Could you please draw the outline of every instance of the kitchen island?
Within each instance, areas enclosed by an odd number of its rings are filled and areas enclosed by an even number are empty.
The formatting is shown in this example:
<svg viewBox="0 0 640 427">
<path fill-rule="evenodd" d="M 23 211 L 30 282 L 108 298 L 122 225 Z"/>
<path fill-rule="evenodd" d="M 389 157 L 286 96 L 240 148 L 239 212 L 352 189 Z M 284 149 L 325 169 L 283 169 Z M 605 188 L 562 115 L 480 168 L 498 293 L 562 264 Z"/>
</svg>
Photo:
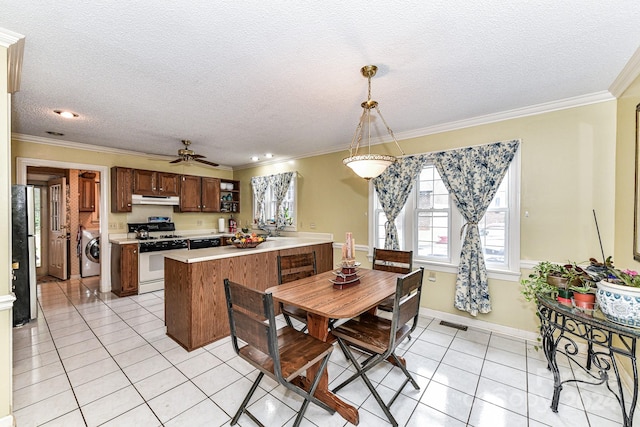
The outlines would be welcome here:
<svg viewBox="0 0 640 427">
<path fill-rule="evenodd" d="M 255 248 L 240 249 L 230 246 L 183 251 L 165 254 L 165 321 L 168 335 L 186 349 L 190 351 L 206 345 L 230 334 L 226 306 L 223 281 L 226 278 L 249 287 L 263 291 L 278 284 L 277 261 L 278 255 L 288 255 L 315 251 L 318 273 L 333 269 L 333 254 L 332 241 L 328 239 L 315 238 L 278 237 L 269 239 Z"/>
</svg>

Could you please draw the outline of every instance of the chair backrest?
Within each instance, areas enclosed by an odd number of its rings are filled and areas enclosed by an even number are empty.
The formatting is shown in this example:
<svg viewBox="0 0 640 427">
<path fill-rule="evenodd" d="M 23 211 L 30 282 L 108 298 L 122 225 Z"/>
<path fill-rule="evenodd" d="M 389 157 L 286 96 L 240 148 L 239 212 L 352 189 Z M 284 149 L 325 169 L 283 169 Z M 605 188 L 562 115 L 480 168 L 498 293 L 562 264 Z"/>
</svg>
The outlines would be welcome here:
<svg viewBox="0 0 640 427">
<path fill-rule="evenodd" d="M 289 255 L 278 256 L 277 259 L 279 284 L 287 283 L 296 280 L 317 274 L 316 259 L 315 251 L 312 252 Z"/>
<path fill-rule="evenodd" d="M 413 251 L 407 251 L 393 250 L 374 248 L 373 257 L 373 264 L 372 268 L 375 270 L 383 270 L 402 274 L 406 274 L 412 271 Z"/>
<path fill-rule="evenodd" d="M 279 353 L 277 342 L 277 329 L 275 319 L 272 294 L 259 291 L 225 279 L 224 283 L 226 300 L 233 348 L 237 355 L 240 351 L 237 339 L 242 340 L 250 346 L 271 357 L 274 362 L 274 373 L 278 378 L 282 378 Z"/>
<path fill-rule="evenodd" d="M 423 277 L 425 268 L 421 267 L 420 268 L 405 275 L 397 279 L 396 292 L 394 298 L 394 308 L 392 317 L 390 345 L 391 349 L 395 348 L 395 344 L 400 342 L 403 338 L 411 333 L 416 328 L 418 319 Z M 411 321 L 413 322 L 409 328 L 404 327 Z"/>
</svg>

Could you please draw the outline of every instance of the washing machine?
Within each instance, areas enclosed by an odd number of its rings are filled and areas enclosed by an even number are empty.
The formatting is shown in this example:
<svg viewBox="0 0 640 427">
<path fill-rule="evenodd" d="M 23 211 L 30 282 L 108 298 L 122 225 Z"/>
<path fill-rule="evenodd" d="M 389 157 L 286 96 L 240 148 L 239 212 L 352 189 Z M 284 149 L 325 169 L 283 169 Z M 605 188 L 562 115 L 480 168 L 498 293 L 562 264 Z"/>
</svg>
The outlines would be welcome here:
<svg viewBox="0 0 640 427">
<path fill-rule="evenodd" d="M 100 274 L 100 234 L 99 230 L 92 230 L 82 229 L 81 248 L 81 277 L 85 277 L 96 276 Z"/>
</svg>

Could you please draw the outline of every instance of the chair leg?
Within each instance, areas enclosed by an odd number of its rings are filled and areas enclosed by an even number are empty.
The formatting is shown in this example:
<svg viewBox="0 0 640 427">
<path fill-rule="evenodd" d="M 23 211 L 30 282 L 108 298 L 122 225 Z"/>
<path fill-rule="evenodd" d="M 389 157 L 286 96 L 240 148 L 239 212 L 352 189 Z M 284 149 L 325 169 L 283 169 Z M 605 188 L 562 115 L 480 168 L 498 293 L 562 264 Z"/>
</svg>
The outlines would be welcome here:
<svg viewBox="0 0 640 427">
<path fill-rule="evenodd" d="M 305 399 L 299 410 L 295 421 L 292 427 L 298 427 L 300 424 L 303 418 L 309 403 L 312 402 L 331 413 L 332 414 L 336 412 L 324 403 L 317 399 L 314 395 L 324 371 L 325 370 L 329 360 L 329 354 L 322 361 L 317 373 L 312 382 L 308 392 L 289 383 L 284 384 L 286 387 L 300 395 Z"/>
<path fill-rule="evenodd" d="M 294 327 L 289 316 L 286 314 L 282 313 L 286 323 L 289 327 L 294 328 Z"/>
<path fill-rule="evenodd" d="M 246 407 L 258 386 L 260 382 L 264 376 L 264 372 L 260 372 L 242 403 L 240 407 L 234 416 L 230 424 L 231 425 L 235 425 L 242 414 L 246 409 Z M 246 411 L 247 415 L 253 420 L 259 424 L 261 424 L 253 415 Z"/>
</svg>

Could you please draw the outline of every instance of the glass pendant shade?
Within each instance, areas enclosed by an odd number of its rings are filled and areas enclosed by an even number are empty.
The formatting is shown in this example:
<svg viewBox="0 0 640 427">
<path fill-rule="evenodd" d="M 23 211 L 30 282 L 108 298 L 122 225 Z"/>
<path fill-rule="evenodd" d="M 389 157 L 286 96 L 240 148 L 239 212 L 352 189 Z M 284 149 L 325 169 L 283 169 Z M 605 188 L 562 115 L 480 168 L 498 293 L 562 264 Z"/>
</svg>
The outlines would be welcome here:
<svg viewBox="0 0 640 427">
<path fill-rule="evenodd" d="M 359 155 L 346 158 L 342 162 L 349 167 L 359 176 L 368 180 L 376 177 L 383 173 L 389 165 L 395 162 L 396 158 L 392 156 L 375 154 L 367 154 L 363 155 Z"/>
</svg>

